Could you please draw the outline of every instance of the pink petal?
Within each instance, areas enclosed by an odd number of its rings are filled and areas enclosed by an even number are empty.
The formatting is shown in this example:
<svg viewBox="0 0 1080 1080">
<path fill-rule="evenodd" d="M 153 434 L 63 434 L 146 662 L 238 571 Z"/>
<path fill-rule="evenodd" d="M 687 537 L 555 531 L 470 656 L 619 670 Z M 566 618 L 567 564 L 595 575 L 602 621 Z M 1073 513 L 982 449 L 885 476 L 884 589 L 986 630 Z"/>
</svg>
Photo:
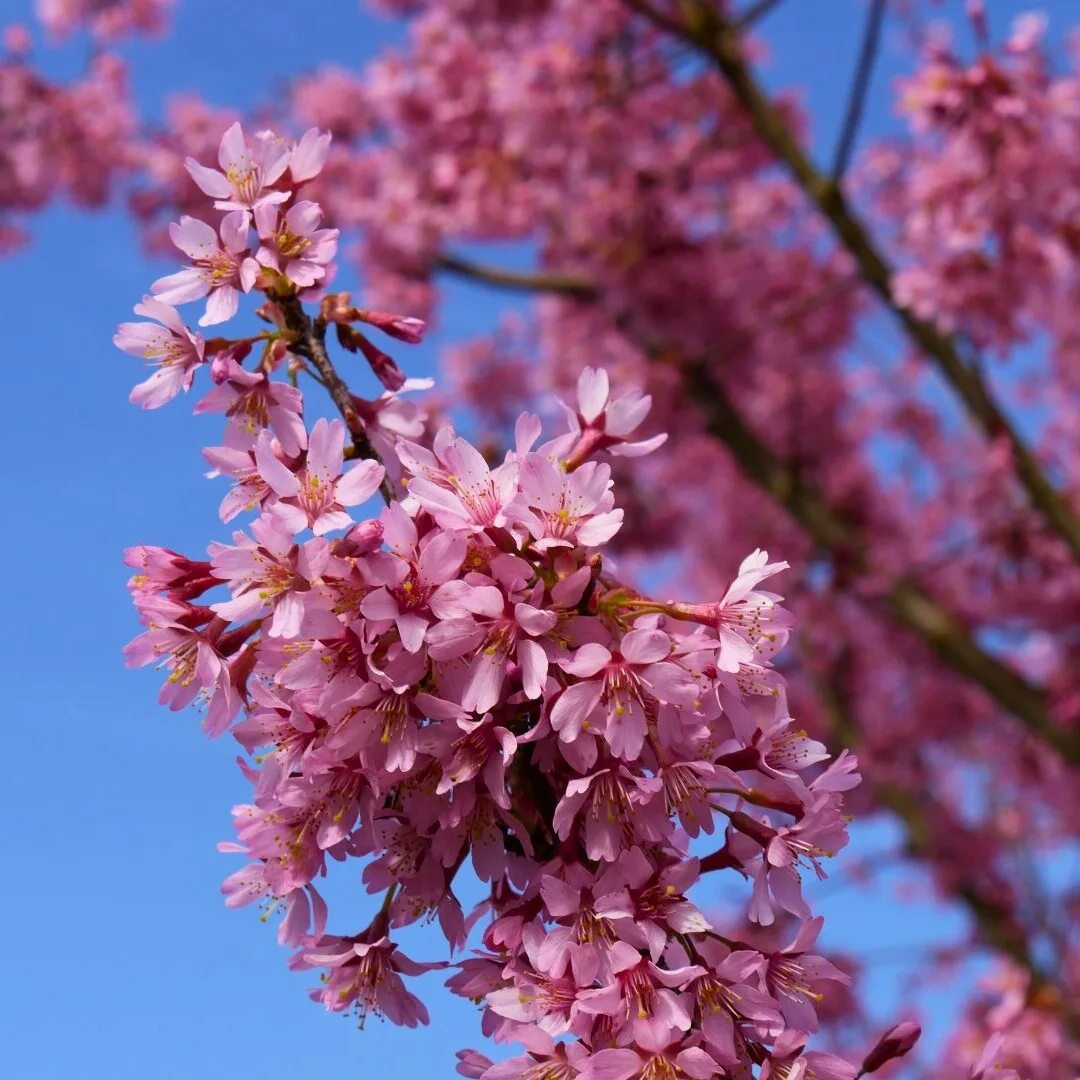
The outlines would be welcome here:
<svg viewBox="0 0 1080 1080">
<path fill-rule="evenodd" d="M 600 416 L 607 402 L 609 394 L 609 383 L 607 374 L 605 370 L 586 367 L 582 371 L 578 381 L 578 388 L 579 411 L 586 422 L 591 422 Z"/>
<path fill-rule="evenodd" d="M 169 224 L 169 234 L 174 244 L 191 259 L 210 256 L 219 250 L 218 237 L 213 228 L 201 220 L 186 215 L 181 217 L 180 222 Z"/>
<path fill-rule="evenodd" d="M 206 194 L 216 198 L 228 198 L 232 193 L 232 188 L 225 176 L 220 172 L 202 165 L 193 158 L 188 157 L 185 162 L 185 167 L 198 187 Z"/>
<path fill-rule="evenodd" d="M 642 664 L 654 663 L 667 657 L 670 652 L 670 639 L 663 631 L 652 629 L 636 629 L 626 634 L 619 645 L 619 650 L 625 659 L 631 663 Z"/>
<path fill-rule="evenodd" d="M 365 460 L 352 467 L 337 483 L 335 490 L 337 500 L 345 506 L 357 505 L 364 502 L 377 490 L 385 475 L 385 468 L 378 462 L 371 460 Z"/>
</svg>

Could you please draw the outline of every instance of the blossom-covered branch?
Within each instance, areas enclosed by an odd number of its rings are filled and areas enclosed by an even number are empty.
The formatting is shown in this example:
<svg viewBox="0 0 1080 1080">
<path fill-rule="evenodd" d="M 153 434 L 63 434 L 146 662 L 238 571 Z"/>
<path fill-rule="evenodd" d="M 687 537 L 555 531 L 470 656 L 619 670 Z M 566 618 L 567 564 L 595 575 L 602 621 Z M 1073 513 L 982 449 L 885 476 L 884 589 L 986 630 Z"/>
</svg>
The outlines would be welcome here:
<svg viewBox="0 0 1080 1080">
<path fill-rule="evenodd" d="M 815 1003 L 846 976 L 808 951 L 819 928 L 802 895 L 801 874 L 824 875 L 823 862 L 847 843 L 842 795 L 858 783 L 855 759 L 845 752 L 830 763 L 825 748 L 792 728 L 783 679 L 771 663 L 790 633 L 791 618 L 763 583 L 788 567 L 755 550 L 720 599 L 703 603 L 655 601 L 614 577 L 603 550 L 623 524 L 608 458 L 638 459 L 662 446 L 664 436 L 636 437 L 652 402 L 634 388 L 617 395 L 603 370 L 584 369 L 563 431 L 544 442 L 539 418 L 521 413 L 512 449 L 495 465 L 446 424 L 428 440 L 421 424 L 406 428 L 385 356 L 354 325 L 368 323 L 409 342 L 423 331 L 418 321 L 354 308 L 343 293 L 323 297 L 314 320 L 303 309 L 333 258 L 337 235 L 318 232 L 319 210 L 295 190 L 321 169 L 326 141 L 314 130 L 292 145 L 267 131 L 248 142 L 237 125 L 222 140 L 219 172 L 192 160 L 187 167 L 224 216 L 216 229 L 189 216 L 172 233 L 191 265 L 160 281 L 136 312 L 157 321 L 121 325 L 116 344 L 156 366 L 132 399 L 151 408 L 190 388 L 205 367 L 217 385 L 196 409 L 230 416 L 223 446 L 207 449 L 208 460 L 235 482 L 221 516 L 255 515 L 202 561 L 149 545 L 128 551 L 133 601 L 147 629 L 126 648 L 129 664 L 156 662 L 168 672 L 161 699 L 173 709 L 201 701 L 210 736 L 232 732 L 251 758 L 241 766 L 253 799 L 233 812 L 237 840 L 222 846 L 249 859 L 223 886 L 230 907 L 257 901 L 284 912 L 279 939 L 294 950 L 291 966 L 324 973 L 312 996 L 331 1010 L 378 1014 L 406 1027 L 428 1022 L 427 1010 L 405 981 L 425 971 L 448 969 L 450 991 L 483 1003 L 485 1033 L 525 1052 L 505 1062 L 462 1050 L 458 1071 L 485 1080 L 546 1074 L 597 1078 L 708 1077 L 762 1065 L 764 1077 L 805 1072 L 851 1080 L 908 1051 L 917 1032 L 885 1036 L 859 1067 L 805 1045 L 817 1026 Z M 774 956 L 718 934 L 689 894 L 702 868 L 689 846 L 701 834 L 718 836 L 724 870 L 752 884 L 749 918 L 766 926 L 784 911 L 801 925 L 793 945 Z M 338 912 L 357 929 L 334 934 L 317 883 L 330 859 L 361 859 L 367 891 L 383 898 L 372 913 Z M 274 329 L 246 337 L 203 339 L 166 303 L 208 298 L 203 322 L 228 322 L 248 291 L 266 295 L 259 313 Z M 333 321 L 344 346 L 363 353 L 389 388 L 376 409 L 347 390 L 326 350 L 325 329 Z M 465 947 L 478 920 L 488 919 L 480 949 L 466 959 L 411 960 L 397 943 L 402 927 L 436 917 L 452 953 Z M 299 387 L 273 378 L 281 367 L 295 379 L 310 365 L 344 419 L 313 421 Z M 458 898 L 457 879 L 468 863 L 489 892 L 468 914 Z M 378 518 L 352 516 L 391 472 L 401 479 Z M 363 460 L 344 468 L 347 432 Z"/>
</svg>

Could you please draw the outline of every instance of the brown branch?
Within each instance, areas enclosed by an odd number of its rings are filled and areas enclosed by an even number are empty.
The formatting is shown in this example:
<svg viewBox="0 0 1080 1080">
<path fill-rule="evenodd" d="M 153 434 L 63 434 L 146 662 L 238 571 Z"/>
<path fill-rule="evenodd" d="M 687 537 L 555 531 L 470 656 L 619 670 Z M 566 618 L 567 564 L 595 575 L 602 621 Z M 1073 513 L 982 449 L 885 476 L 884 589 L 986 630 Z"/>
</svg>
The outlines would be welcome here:
<svg viewBox="0 0 1080 1080">
<path fill-rule="evenodd" d="M 783 0 L 758 0 L 736 18 L 736 24 L 741 28 L 745 28 L 755 24 L 769 13 L 775 7 Z"/>
<path fill-rule="evenodd" d="M 599 294 L 595 285 L 571 274 L 518 271 L 493 267 L 448 254 L 441 254 L 434 261 L 435 268 L 448 271 L 458 276 L 502 289 L 551 293 L 584 299 L 595 299 Z"/>
<path fill-rule="evenodd" d="M 840 244 L 852 255 L 862 277 L 894 315 L 912 342 L 926 355 L 962 401 L 968 413 L 988 438 L 1004 436 L 1010 445 L 1018 477 L 1031 502 L 1054 532 L 1064 541 L 1076 561 L 1080 563 L 1080 519 L 1067 497 L 1057 490 L 1045 474 L 1033 452 L 1011 424 L 976 365 L 963 356 L 959 341 L 899 302 L 891 290 L 892 268 L 877 248 L 865 225 L 849 206 L 839 186 L 817 169 L 778 109 L 756 81 L 740 50 L 738 26 L 715 8 L 694 0 L 684 2 L 685 22 L 656 9 L 646 0 L 623 0 L 629 8 L 645 17 L 655 26 L 692 44 L 720 70 L 763 142 L 771 148 L 827 222 Z"/>
<path fill-rule="evenodd" d="M 295 293 L 277 294 L 275 299 L 283 314 L 286 326 L 292 336 L 291 348 L 311 363 L 346 424 L 352 443 L 352 451 L 346 457 L 374 460 L 385 466 L 367 434 L 363 424 L 352 403 L 352 396 L 347 386 L 338 373 L 326 349 L 325 338 L 327 324 L 322 318 L 310 318 Z M 384 501 L 388 504 L 397 496 L 388 470 L 379 488 Z"/>
<path fill-rule="evenodd" d="M 1028 973 L 1030 979 L 1028 998 L 1037 1007 L 1059 1014 L 1073 1037 L 1080 1040 L 1080 1017 L 1053 975 L 1045 970 L 1032 954 L 1027 934 L 1009 906 L 995 899 L 993 889 L 986 889 L 973 875 L 964 875 L 955 882 L 951 891 L 969 912 L 979 937 L 991 948 L 1003 954 Z M 906 834 L 906 847 L 911 857 L 933 863 L 943 856 L 936 843 L 937 823 L 947 812 L 936 804 L 927 792 L 914 793 L 886 781 L 864 776 L 863 783 L 871 787 L 878 802 L 898 819 Z M 851 716 L 841 679 L 819 673 L 813 679 L 834 738 L 845 748 L 857 749 L 859 731 Z"/>
<path fill-rule="evenodd" d="M 846 109 L 844 122 L 835 153 L 831 173 L 832 182 L 838 186 L 847 170 L 867 98 L 870 81 L 879 45 L 886 7 L 886 0 L 873 0 L 867 19 L 854 78 Z"/>
</svg>

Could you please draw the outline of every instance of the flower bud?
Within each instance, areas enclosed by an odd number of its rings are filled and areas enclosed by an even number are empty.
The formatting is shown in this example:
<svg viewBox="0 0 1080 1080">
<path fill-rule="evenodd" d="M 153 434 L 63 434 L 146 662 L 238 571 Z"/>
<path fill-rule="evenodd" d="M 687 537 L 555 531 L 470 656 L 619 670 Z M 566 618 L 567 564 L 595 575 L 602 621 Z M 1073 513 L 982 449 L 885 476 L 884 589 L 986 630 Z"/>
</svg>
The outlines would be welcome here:
<svg viewBox="0 0 1080 1080">
<path fill-rule="evenodd" d="M 338 545 L 338 553 L 355 557 L 373 552 L 381 546 L 383 538 L 383 524 L 377 519 L 369 519 L 358 524 L 348 531 Z"/>
<path fill-rule="evenodd" d="M 360 310 L 356 312 L 356 319 L 374 326 L 390 336 L 410 344 L 417 344 L 421 342 L 426 331 L 426 323 L 418 318 L 396 315 L 390 313 L 365 310 Z"/>
<path fill-rule="evenodd" d="M 889 1062 L 905 1055 L 915 1046 L 921 1034 L 921 1028 L 917 1023 L 906 1021 L 894 1026 L 882 1035 L 875 1046 L 867 1055 L 861 1067 L 860 1075 L 873 1073 Z"/>
</svg>

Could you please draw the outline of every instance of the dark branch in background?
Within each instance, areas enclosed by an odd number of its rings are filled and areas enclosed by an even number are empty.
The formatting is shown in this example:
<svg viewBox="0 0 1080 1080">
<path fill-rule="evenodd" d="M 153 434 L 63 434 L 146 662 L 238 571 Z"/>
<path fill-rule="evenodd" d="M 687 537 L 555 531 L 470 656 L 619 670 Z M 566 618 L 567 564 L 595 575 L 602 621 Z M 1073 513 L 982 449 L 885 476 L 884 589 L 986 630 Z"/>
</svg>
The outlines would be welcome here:
<svg viewBox="0 0 1080 1080">
<path fill-rule="evenodd" d="M 595 299 L 598 295 L 598 289 L 589 282 L 568 274 L 537 272 L 521 272 L 482 265 L 453 255 L 444 254 L 437 257 L 434 264 L 437 269 L 443 269 L 466 279 L 513 291 L 539 291 L 585 299 Z"/>
<path fill-rule="evenodd" d="M 753 25 L 765 16 L 783 0 L 758 0 L 736 19 L 736 25 L 741 28 Z"/>
<path fill-rule="evenodd" d="M 846 109 L 844 122 L 834 157 L 831 177 L 834 184 L 840 184 L 847 170 L 854 147 L 859 125 L 864 111 L 874 64 L 877 55 L 886 8 L 886 0 L 873 0 L 868 14 L 855 74 Z"/>
<path fill-rule="evenodd" d="M 1056 978 L 1042 967 L 1032 955 L 1025 930 L 1018 922 L 1010 906 L 997 899 L 993 882 L 983 883 L 971 875 L 966 875 L 955 882 L 953 891 L 970 913 L 979 936 L 987 945 L 1003 954 L 1027 972 L 1030 978 L 1028 998 L 1039 1007 L 1051 1010 L 1061 1015 L 1072 1037 L 1080 1041 L 1080 1014 L 1076 1010 L 1076 1003 L 1066 999 Z M 941 862 L 935 855 L 936 820 L 945 818 L 949 811 L 938 806 L 926 791 L 916 795 L 888 782 L 865 777 L 863 782 L 871 786 L 879 803 L 893 813 L 905 827 L 907 850 L 911 856 Z M 858 741 L 858 730 L 851 717 L 842 672 L 851 672 L 849 657 L 835 664 L 833 676 L 818 674 L 814 681 L 834 739 L 844 747 L 856 749 Z"/>
<path fill-rule="evenodd" d="M 351 457 L 374 460 L 385 466 L 371 442 L 353 405 L 351 392 L 336 370 L 325 346 L 326 321 L 318 317 L 312 320 L 294 292 L 274 296 L 284 316 L 286 326 L 293 337 L 290 348 L 311 363 L 346 424 L 353 446 Z M 391 478 L 387 471 L 380 486 L 380 493 L 388 505 L 396 496 Z"/>
<path fill-rule="evenodd" d="M 1017 475 L 1031 502 L 1052 530 L 1065 542 L 1075 560 L 1080 564 L 1080 520 L 1071 504 L 1048 479 L 1035 456 L 999 406 L 977 366 L 963 354 L 959 340 L 901 305 L 891 291 L 891 268 L 874 243 L 863 221 L 851 210 L 839 186 L 815 167 L 781 113 L 755 80 L 741 53 L 738 26 L 712 6 L 705 6 L 698 0 L 684 0 L 685 22 L 653 8 L 646 0 L 624 0 L 627 6 L 658 28 L 689 42 L 721 72 L 763 142 L 771 148 L 827 222 L 840 244 L 853 256 L 861 276 L 894 315 L 913 344 L 925 354 L 963 402 L 969 415 L 988 438 L 1005 437 L 1010 445 Z"/>
</svg>

